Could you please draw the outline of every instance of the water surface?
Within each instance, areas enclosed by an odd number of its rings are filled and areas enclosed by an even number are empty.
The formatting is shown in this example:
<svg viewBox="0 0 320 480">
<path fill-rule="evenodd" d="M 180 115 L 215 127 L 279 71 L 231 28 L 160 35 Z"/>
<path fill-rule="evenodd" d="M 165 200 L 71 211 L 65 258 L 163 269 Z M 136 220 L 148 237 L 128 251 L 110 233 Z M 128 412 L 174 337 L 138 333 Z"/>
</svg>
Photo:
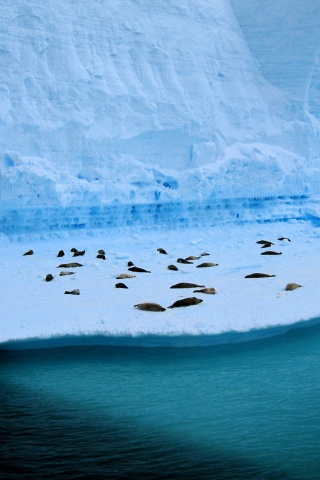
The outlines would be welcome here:
<svg viewBox="0 0 320 480">
<path fill-rule="evenodd" d="M 149 479 L 178 478 L 219 479 L 287 479 L 308 480 L 320 478 L 320 404 L 319 400 L 320 326 L 315 325 L 272 338 L 244 343 L 206 347 L 182 348 L 151 348 L 104 346 L 81 346 L 0 352 L 1 404 L 0 424 L 2 432 L 1 455 L 4 459 L 3 468 L 8 478 L 118 479 L 123 478 Z"/>
</svg>

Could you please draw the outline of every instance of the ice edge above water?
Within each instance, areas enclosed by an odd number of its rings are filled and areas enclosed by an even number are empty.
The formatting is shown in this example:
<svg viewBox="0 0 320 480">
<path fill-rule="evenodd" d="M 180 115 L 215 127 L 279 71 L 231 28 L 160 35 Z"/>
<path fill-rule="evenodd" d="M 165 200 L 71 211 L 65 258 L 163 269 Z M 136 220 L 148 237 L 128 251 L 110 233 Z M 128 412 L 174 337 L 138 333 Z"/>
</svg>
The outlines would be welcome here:
<svg viewBox="0 0 320 480">
<path fill-rule="evenodd" d="M 164 348 L 162 347 L 181 348 L 213 347 L 214 346 L 248 342 L 267 339 L 273 337 L 286 334 L 301 329 L 305 330 L 320 325 L 320 316 L 309 320 L 300 321 L 289 325 L 281 325 L 258 329 L 254 329 L 242 332 L 236 331 L 232 331 L 216 334 L 203 334 L 159 335 L 155 334 L 119 335 L 97 335 L 93 334 L 83 335 L 69 335 L 69 334 L 53 336 L 49 338 L 33 338 L 17 340 L 11 340 L 0 343 L 0 350 L 27 350 L 66 347 L 98 346 L 117 347 Z"/>
</svg>

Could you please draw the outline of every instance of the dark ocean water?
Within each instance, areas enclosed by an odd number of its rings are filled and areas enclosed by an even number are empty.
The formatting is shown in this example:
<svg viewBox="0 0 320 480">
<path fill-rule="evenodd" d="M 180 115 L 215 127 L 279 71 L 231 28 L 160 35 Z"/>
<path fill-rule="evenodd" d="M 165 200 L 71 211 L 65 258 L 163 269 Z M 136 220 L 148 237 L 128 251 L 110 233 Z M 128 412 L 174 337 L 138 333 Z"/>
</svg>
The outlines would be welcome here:
<svg viewBox="0 0 320 480">
<path fill-rule="evenodd" d="M 272 338 L 239 344 L 188 348 L 154 348 L 103 346 L 81 346 L 12 351 L 0 351 L 0 384 L 1 472 L 3 478 L 12 479 L 192 479 L 312 480 L 320 478 L 320 326 L 315 325 Z"/>
</svg>

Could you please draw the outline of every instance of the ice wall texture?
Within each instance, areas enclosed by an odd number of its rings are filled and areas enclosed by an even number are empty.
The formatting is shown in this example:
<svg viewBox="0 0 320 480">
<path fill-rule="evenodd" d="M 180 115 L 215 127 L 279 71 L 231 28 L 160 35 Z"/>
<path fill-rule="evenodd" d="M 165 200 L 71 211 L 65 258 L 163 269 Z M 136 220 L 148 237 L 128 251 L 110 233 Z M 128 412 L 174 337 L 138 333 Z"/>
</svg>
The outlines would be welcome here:
<svg viewBox="0 0 320 480">
<path fill-rule="evenodd" d="M 262 6 L 253 0 L 197 0 L 190 2 L 183 0 L 52 0 L 11 0 L 0 3 L 0 118 L 1 154 L 0 173 L 2 209 L 115 205 L 158 204 L 169 202 L 209 202 L 221 198 L 248 198 L 268 196 L 314 195 L 319 181 L 319 94 L 317 81 L 320 69 L 318 24 L 320 16 L 317 0 L 265 0 Z"/>
</svg>

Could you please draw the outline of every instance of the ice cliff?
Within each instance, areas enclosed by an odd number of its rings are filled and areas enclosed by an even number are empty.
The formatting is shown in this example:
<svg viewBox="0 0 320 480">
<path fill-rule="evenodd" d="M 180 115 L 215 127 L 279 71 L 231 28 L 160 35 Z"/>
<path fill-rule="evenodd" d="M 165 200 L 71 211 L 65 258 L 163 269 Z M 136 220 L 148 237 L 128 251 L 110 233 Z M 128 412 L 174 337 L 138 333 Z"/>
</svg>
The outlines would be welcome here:
<svg viewBox="0 0 320 480">
<path fill-rule="evenodd" d="M 92 217 L 99 215 L 93 226 L 121 223 L 121 218 L 132 220 L 137 212 L 160 222 L 162 212 L 175 212 L 176 216 L 185 218 L 192 209 L 209 209 L 224 203 L 240 201 L 240 210 L 255 198 L 303 198 L 317 196 L 320 179 L 320 98 L 319 89 L 320 61 L 319 0 L 264 0 L 263 4 L 254 0 L 196 0 L 189 2 L 182 0 L 52 0 L 12 0 L 0 3 L 0 196 L 1 230 L 59 228 L 70 226 L 92 226 Z"/>
</svg>

